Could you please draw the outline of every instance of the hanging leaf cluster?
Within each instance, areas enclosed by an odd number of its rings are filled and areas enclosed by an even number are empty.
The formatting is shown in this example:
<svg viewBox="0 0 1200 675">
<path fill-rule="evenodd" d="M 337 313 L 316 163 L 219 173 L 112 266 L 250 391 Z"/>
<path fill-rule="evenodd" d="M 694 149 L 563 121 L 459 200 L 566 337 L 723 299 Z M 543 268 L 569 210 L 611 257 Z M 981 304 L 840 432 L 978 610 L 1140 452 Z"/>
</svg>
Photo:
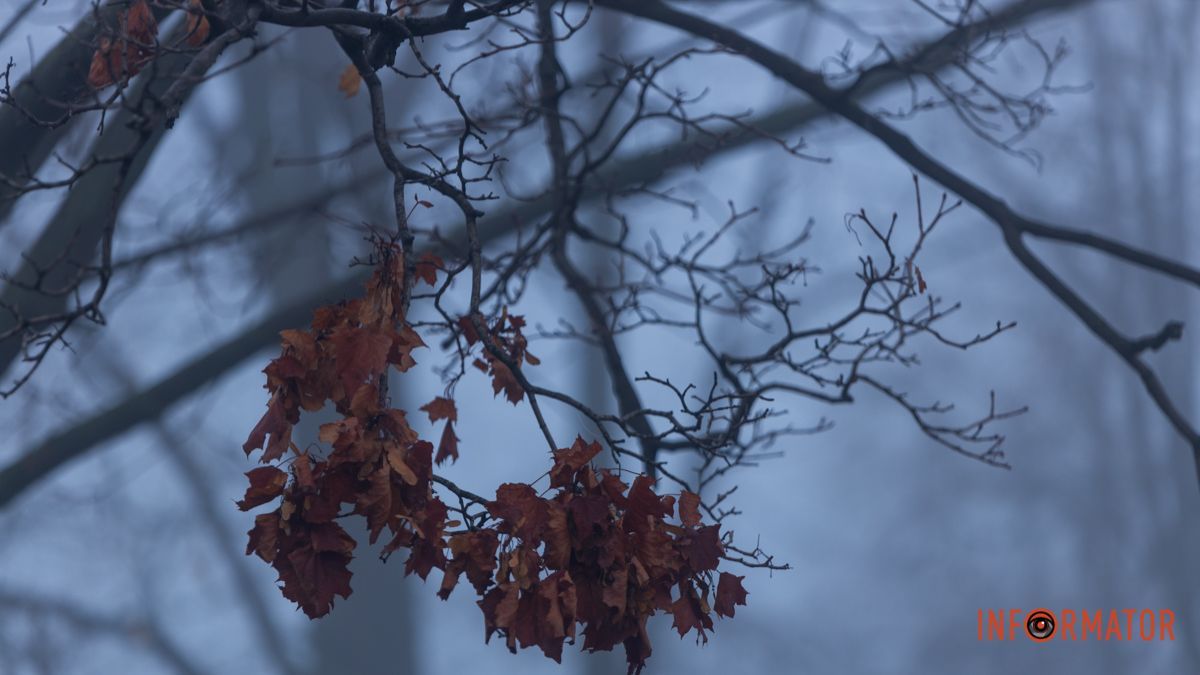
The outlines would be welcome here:
<svg viewBox="0 0 1200 675">
<path fill-rule="evenodd" d="M 314 619 L 331 611 L 337 598 L 351 595 L 349 564 L 359 544 L 339 523 L 350 514 L 365 518 L 370 544 L 385 536 L 381 557 L 405 549 L 405 572 L 425 579 L 435 569 L 443 572 L 439 596 L 446 600 L 465 576 L 483 613 L 487 641 L 499 634 L 510 650 L 535 646 L 557 661 L 565 644 L 581 640 L 584 651 L 625 649 L 630 673 L 640 672 L 651 652 L 646 620 L 658 612 L 669 614 L 681 637 L 691 631 L 706 642 L 714 616 L 731 617 L 747 597 L 740 576 L 717 571 L 725 551 L 720 525 L 702 523 L 699 496 L 686 491 L 677 496 L 656 494 L 652 477 L 637 475 L 627 485 L 616 472 L 591 467 L 602 446 L 582 440 L 554 453 L 546 495 L 521 482 L 500 484 L 491 500 L 465 493 L 481 510 L 476 515 L 459 508 L 466 523 L 450 519 L 450 510 L 435 491 L 434 464 L 459 458 L 456 404 L 441 395 L 420 408 L 433 423 L 444 423 L 438 447 L 418 437 L 403 410 L 390 407 L 386 389 L 388 370 L 404 373 L 416 365 L 412 353 L 426 344 L 406 320 L 409 283 L 435 284 L 441 260 L 425 257 L 407 275 L 399 246 L 378 241 L 376 267 L 363 297 L 317 309 L 309 329 L 282 331 L 282 353 L 264 368 L 270 397 L 266 411 L 242 447 L 248 455 L 260 449 L 262 466 L 247 472 L 249 484 L 239 506 L 243 511 L 273 503 L 274 509 L 256 516 L 247 548 L 277 570 L 283 594 Z M 462 320 L 459 324 L 469 345 L 485 342 L 474 326 L 484 326 L 491 349 L 483 349 L 475 364 L 491 378 L 494 391 L 516 405 L 525 394 L 511 367 L 539 363 L 527 350 L 523 318 L 505 313 L 491 323 Z M 331 404 L 341 418 L 319 428 L 321 446 L 296 444 L 292 433 L 302 414 Z"/>
<path fill-rule="evenodd" d="M 719 525 L 702 525 L 698 509 L 699 497 L 687 491 L 677 498 L 655 494 L 650 476 L 638 475 L 629 487 L 609 470 L 595 470 L 588 464 L 602 449 L 579 438 L 571 448 L 556 452 L 550 474 L 551 497 L 541 497 L 529 484 L 503 484 L 496 489 L 496 498 L 486 506 L 496 525 L 457 534 L 450 538 L 451 559 L 438 595 L 447 599 L 463 574 L 482 598 L 478 603 L 484 614 L 487 639 L 500 632 L 510 650 L 538 646 L 547 657 L 560 660 L 564 642 L 582 637 L 584 651 L 605 651 L 623 646 L 631 673 L 640 672 L 651 652 L 646 621 L 658 611 L 670 614 L 681 637 L 693 629 L 704 642 L 713 626 L 712 613 L 730 618 L 747 597 L 740 576 L 717 571 L 723 552 Z M 678 522 L 670 522 L 678 508 Z"/>
</svg>

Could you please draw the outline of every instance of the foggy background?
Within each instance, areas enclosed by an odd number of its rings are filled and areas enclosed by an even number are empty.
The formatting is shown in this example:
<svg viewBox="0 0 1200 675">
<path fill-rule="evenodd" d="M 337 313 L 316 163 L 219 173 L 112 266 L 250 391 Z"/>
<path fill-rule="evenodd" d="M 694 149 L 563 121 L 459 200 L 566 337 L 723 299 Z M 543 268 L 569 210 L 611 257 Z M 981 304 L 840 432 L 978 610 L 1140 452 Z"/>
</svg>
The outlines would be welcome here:
<svg viewBox="0 0 1200 675">
<path fill-rule="evenodd" d="M 966 337 L 1010 319 L 1018 328 L 965 353 L 920 343 L 921 367 L 890 375 L 916 397 L 956 402 L 965 416 L 985 409 L 990 389 L 1004 406 L 1029 406 L 1029 413 L 1003 424 L 1010 472 L 968 460 L 933 444 L 893 403 L 867 395 L 848 408 L 789 402 L 788 417 L 801 427 L 826 417 L 836 424 L 828 433 L 779 441 L 781 456 L 733 475 L 741 514 L 726 526 L 794 567 L 787 572 L 744 571 L 749 605 L 718 625 L 703 648 L 672 631 L 668 616 L 652 617 L 649 673 L 1200 672 L 1199 491 L 1187 445 L 1152 404 L 1135 375 L 1012 259 L 991 222 L 964 206 L 931 237 L 921 268 L 932 292 L 964 305 L 947 325 Z M 74 461 L 0 512 L 0 673 L 580 673 L 624 673 L 622 655 L 583 655 L 568 646 L 561 667 L 533 649 L 511 656 L 500 639 L 484 645 L 482 616 L 470 592 L 437 599 L 439 576 L 404 578 L 399 559 L 383 565 L 360 542 L 351 596 L 323 620 L 310 621 L 278 593 L 272 568 L 242 553 L 253 516 L 234 507 L 251 467 L 240 446 L 265 408 L 262 369 L 278 348 L 273 343 L 154 419 Z M 338 151 L 370 128 L 365 92 L 347 100 L 335 87 L 346 62 L 324 31 L 273 31 L 282 41 L 249 63 L 201 87 L 159 149 L 121 214 L 116 260 L 298 203 L 323 189 L 359 182 L 327 203 L 232 239 L 118 274 L 107 302 L 108 327 L 83 326 L 18 395 L 0 404 L 0 463 L 5 465 L 49 436 L 159 380 L 283 304 L 349 274 L 348 261 L 364 251 L 358 222 L 389 223 L 388 191 L 372 148 L 320 164 L 277 162 Z M 1062 38 L 1072 51 L 1055 80 L 1079 88 L 1050 98 L 1054 111 L 1019 147 L 1038 151 L 1041 167 L 985 143 L 948 111 L 929 111 L 897 124 L 926 150 L 1029 215 L 1116 238 L 1190 263 L 1200 259 L 1196 225 L 1200 8 L 1192 0 L 1095 0 L 1027 22 L 1028 33 L 1052 46 Z M 697 172 L 684 167 L 659 183 L 700 205 L 698 212 L 647 202 L 666 237 L 711 230 L 724 220 L 727 202 L 763 207 L 752 236 L 782 241 L 812 219 L 815 236 L 800 252 L 821 268 L 802 293 L 815 315 L 853 294 L 860 247 L 843 218 L 857 209 L 912 225 L 915 209 L 910 169 L 878 143 L 845 124 L 823 119 L 787 133 L 830 164 L 795 159 L 765 141 L 715 155 Z M 864 56 L 877 38 L 899 49 L 944 30 L 912 4 L 889 0 L 679 3 L 724 20 L 815 68 L 849 42 Z M 1038 244 L 1035 250 L 1129 334 L 1148 334 L 1170 318 L 1188 323 L 1184 336 L 1151 359 L 1191 420 L 1199 419 L 1195 291 L 1088 252 Z M 458 390 L 460 461 L 438 472 L 485 496 L 500 482 L 530 479 L 545 470 L 544 448 L 526 402 L 513 409 L 476 372 Z M 1175 642 L 977 642 L 977 609 L 1170 609 L 1177 616 Z M 764 112 L 803 99 L 754 65 L 726 55 L 680 65 L 671 77 L 715 110 Z M 560 51 L 573 74 L 595 68 L 597 52 L 645 55 L 684 39 L 672 31 L 601 12 Z M 601 406 L 613 407 L 603 366 L 577 343 L 531 339 L 544 374 Z M 86 3 L 56 0 L 32 13 L 0 46 L 20 76 L 82 15 Z M 26 196 L 0 226 L 0 268 L 12 269 L 63 197 L 56 191 Z M 384 76 L 394 125 L 447 118 L 446 102 L 425 83 Z M 707 381 L 669 339 L 623 341 L 631 373 L 650 369 L 679 381 Z M 415 353 L 422 366 L 392 384 L 398 407 L 416 407 L 442 389 L 430 366 L 445 362 L 435 349 Z M 582 316 L 559 282 L 533 289 L 521 308 L 534 326 Z M 504 103 L 485 83 L 513 76 L 499 59 L 463 75 L 462 88 Z M 542 148 L 514 148 L 506 179 L 531 191 L 545 176 L 528 169 Z M 1036 65 L 1016 57 L 1002 60 L 996 81 L 1017 85 L 1038 76 Z M 470 34 L 430 39 L 425 50 L 453 63 Z M 550 408 L 559 438 L 589 432 L 582 420 Z M 868 109 L 898 108 L 909 96 L 902 85 L 869 98 Z M 71 134 L 81 155 L 95 128 L 80 124 Z M 0 23 L 24 1 L 0 0 Z M 922 180 L 927 208 L 942 189 Z M 431 436 L 425 415 L 412 415 L 414 429 Z M 626 152 L 665 140 L 647 133 Z"/>
</svg>

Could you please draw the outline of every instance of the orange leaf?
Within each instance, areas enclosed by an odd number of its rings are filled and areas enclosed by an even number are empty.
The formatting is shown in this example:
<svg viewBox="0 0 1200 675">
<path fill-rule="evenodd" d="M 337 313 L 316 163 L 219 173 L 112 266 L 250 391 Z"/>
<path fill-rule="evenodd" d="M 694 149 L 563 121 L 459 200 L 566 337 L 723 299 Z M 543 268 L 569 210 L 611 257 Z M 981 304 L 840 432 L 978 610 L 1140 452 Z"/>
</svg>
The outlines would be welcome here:
<svg viewBox="0 0 1200 675">
<path fill-rule="evenodd" d="M 437 397 L 419 409 L 428 413 L 431 422 L 436 422 L 442 419 L 447 419 L 453 422 L 457 422 L 457 413 L 455 404 L 453 400 L 442 397 Z"/>
<path fill-rule="evenodd" d="M 201 0 L 190 0 L 190 5 L 188 11 L 186 28 L 187 30 L 186 45 L 193 47 L 198 47 L 205 43 L 210 33 L 210 25 L 207 17 L 204 13 L 204 9 Z"/>
<path fill-rule="evenodd" d="M 122 32 L 115 40 L 103 36 L 92 58 L 86 83 L 94 89 L 100 89 L 137 74 L 143 65 L 154 57 L 154 44 L 158 30 L 157 22 L 145 0 L 137 0 L 119 18 Z"/>
<path fill-rule="evenodd" d="M 349 64 L 340 76 L 338 84 L 338 90 L 342 92 L 347 98 L 351 98 L 358 94 L 362 82 L 362 78 L 357 68 L 354 64 Z"/>
<path fill-rule="evenodd" d="M 106 38 L 101 38 L 99 46 L 93 55 L 87 78 L 87 85 L 94 89 L 101 89 L 114 83 L 117 75 L 123 70 L 122 65 L 121 50 L 113 48 L 112 42 Z"/>
<path fill-rule="evenodd" d="M 131 5 L 125 18 L 126 35 L 144 48 L 148 48 L 153 45 L 158 29 L 157 23 L 148 5 L 146 0 L 138 0 Z"/>
<path fill-rule="evenodd" d="M 700 500 L 699 496 L 689 491 L 683 490 L 679 499 L 680 508 L 679 509 L 680 520 L 686 527 L 695 527 L 699 525 L 701 518 L 699 510 Z"/>
</svg>

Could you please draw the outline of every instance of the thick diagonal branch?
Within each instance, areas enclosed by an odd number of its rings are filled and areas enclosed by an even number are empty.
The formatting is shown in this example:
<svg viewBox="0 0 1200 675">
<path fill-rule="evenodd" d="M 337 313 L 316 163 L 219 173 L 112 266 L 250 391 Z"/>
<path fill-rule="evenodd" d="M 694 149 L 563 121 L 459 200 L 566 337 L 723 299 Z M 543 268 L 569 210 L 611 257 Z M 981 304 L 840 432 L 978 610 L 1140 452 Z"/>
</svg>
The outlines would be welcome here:
<svg viewBox="0 0 1200 675">
<path fill-rule="evenodd" d="M 170 638 L 157 622 L 146 619 L 132 619 L 97 613 L 62 600 L 36 596 L 0 588 L 0 603 L 9 611 L 19 611 L 56 617 L 80 631 L 113 635 L 126 638 L 132 643 L 142 642 L 165 664 L 182 675 L 199 675 L 202 671 Z"/>
<path fill-rule="evenodd" d="M 990 218 L 1001 230 L 1005 244 L 1017 260 L 1093 332 L 1137 372 L 1150 396 L 1191 447 L 1197 475 L 1200 481 L 1200 434 L 1171 401 L 1156 374 L 1141 358 L 1142 341 L 1126 337 L 1032 253 L 1024 240 L 1025 235 L 1055 239 L 1089 247 L 1200 287 L 1200 270 L 1098 236 L 1075 232 L 1068 228 L 1039 222 L 1019 214 L 1005 202 L 925 152 L 906 135 L 868 111 L 843 92 L 830 87 L 819 73 L 809 70 L 790 58 L 734 30 L 655 1 L 597 0 L 597 4 L 658 22 L 715 42 L 755 62 L 804 93 L 834 114 L 850 122 L 880 141 L 913 168 L 956 193 Z"/>
<path fill-rule="evenodd" d="M 61 340 L 72 323 L 83 317 L 101 317 L 100 306 L 112 268 L 104 253 L 111 250 L 118 213 L 128 192 L 137 184 L 175 115 L 225 49 L 245 36 L 247 25 L 223 32 L 197 54 L 170 52 L 156 61 L 153 69 L 145 74 L 130 100 L 156 103 L 151 111 L 142 106 L 121 107 L 92 148 L 91 157 L 105 159 L 77 177 L 64 201 L 24 259 L 21 267 L 0 292 L 0 375 L 23 356 L 28 366 L 11 387 L 0 387 L 0 396 L 18 389 L 54 345 Z M 93 270 L 100 283 L 75 309 L 67 308 L 78 287 Z M 180 25 L 172 41 L 180 40 L 187 30 Z M 93 264 L 97 257 L 101 258 L 99 266 Z"/>
<path fill-rule="evenodd" d="M 236 337 L 206 353 L 154 385 L 103 414 L 91 417 L 31 449 L 0 471 L 0 508 L 61 466 L 86 454 L 89 450 L 157 416 L 196 389 L 210 383 L 258 351 L 276 341 L 280 329 L 303 324 L 314 307 L 357 292 L 361 279 L 339 281 L 276 312 Z M 653 182 L 674 169 L 693 165 L 698 156 L 714 156 L 735 151 L 762 140 L 761 136 L 747 132 L 733 137 L 716 149 L 689 142 L 653 149 L 613 164 L 595 179 L 609 186 L 625 186 Z M 797 130 L 829 115 L 820 105 L 806 103 L 784 106 L 751 120 L 747 125 L 773 134 Z M 484 243 L 506 236 L 518 224 L 544 217 L 550 207 L 549 196 L 492 214 L 480 226 L 479 240 Z M 1023 0 L 992 16 L 996 20 L 1003 16 L 1005 22 L 987 21 L 991 29 L 1008 29 L 1046 9 L 1067 9 L 1093 0 Z M 951 63 L 953 51 L 947 48 L 980 31 L 982 24 L 970 24 L 914 52 L 924 58 L 924 68 L 943 67 Z M 904 78 L 903 69 L 878 72 L 854 90 L 850 100 L 873 93 Z"/>
</svg>

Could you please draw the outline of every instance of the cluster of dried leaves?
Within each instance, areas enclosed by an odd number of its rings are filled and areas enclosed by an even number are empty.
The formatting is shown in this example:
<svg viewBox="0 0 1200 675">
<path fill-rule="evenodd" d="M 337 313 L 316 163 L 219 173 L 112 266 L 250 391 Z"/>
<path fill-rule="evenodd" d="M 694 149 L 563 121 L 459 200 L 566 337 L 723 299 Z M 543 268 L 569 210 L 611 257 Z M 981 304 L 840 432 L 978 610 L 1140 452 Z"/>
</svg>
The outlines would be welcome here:
<svg viewBox="0 0 1200 675">
<path fill-rule="evenodd" d="M 447 598 L 463 572 L 480 595 L 488 639 L 497 631 L 504 633 L 510 651 L 536 645 L 548 656 L 559 661 L 564 640 L 576 638 L 576 624 L 583 626 L 583 650 L 607 650 L 623 644 L 631 672 L 639 672 L 652 651 L 645 624 L 657 611 L 670 612 L 681 637 L 693 629 L 706 641 L 705 631 L 713 628 L 712 613 L 731 618 L 747 597 L 740 577 L 722 571 L 714 582 L 713 576 L 723 554 L 719 525 L 701 525 L 698 495 L 684 491 L 679 498 L 654 494 L 651 477 L 639 475 L 629 487 L 610 471 L 595 471 L 588 464 L 602 449 L 579 438 L 571 448 L 556 452 L 550 475 L 551 497 L 543 497 L 527 484 L 502 484 L 487 507 L 497 526 L 455 534 L 448 540 L 452 555 L 439 595 Z M 678 525 L 667 522 L 678 506 Z"/>
<path fill-rule="evenodd" d="M 699 496 L 685 490 L 677 497 L 656 495 L 652 478 L 640 474 L 627 486 L 615 472 L 590 467 L 602 446 L 577 439 L 572 447 L 555 452 L 545 497 L 529 484 L 500 484 L 493 501 L 480 498 L 434 476 L 433 464 L 458 458 L 455 401 L 439 396 L 421 408 L 433 422 L 446 421 L 437 452 L 410 427 L 405 411 L 389 407 L 385 381 L 389 367 L 403 373 L 416 365 L 411 352 L 425 343 L 406 321 L 405 262 L 397 245 L 379 243 L 376 271 L 367 283 L 365 297 L 317 309 L 310 330 L 282 331 L 283 352 L 264 369 L 271 396 L 267 411 L 242 447 L 248 454 L 263 448 L 262 466 L 247 473 L 250 484 L 239 506 L 245 511 L 280 499 L 275 509 L 256 517 L 247 548 L 277 569 L 284 594 L 314 619 L 330 612 L 336 597 L 351 594 L 349 563 L 358 544 L 337 521 L 350 514 L 365 517 L 372 545 L 388 530 L 381 557 L 406 549 L 405 572 L 426 578 L 434 568 L 444 571 L 439 597 L 447 599 L 464 573 L 480 598 L 488 639 L 498 631 L 512 651 L 536 645 L 548 656 L 559 661 L 564 643 L 582 633 L 584 650 L 625 649 L 631 674 L 641 671 L 651 650 L 645 622 L 658 611 L 670 613 L 681 636 L 694 629 L 701 640 L 713 626 L 712 613 L 731 618 L 747 596 L 739 577 L 716 569 L 725 552 L 719 525 L 702 525 Z M 461 320 L 468 343 L 482 342 L 477 325 L 504 356 L 485 350 L 475 365 L 492 376 L 494 392 L 516 404 L 524 392 L 505 362 L 537 364 L 526 348 L 522 317 L 503 314 L 493 322 Z M 330 401 L 342 418 L 320 427 L 319 438 L 330 450 L 301 449 L 291 434 L 302 413 L 322 409 Z M 478 518 L 461 509 L 466 524 L 449 518 L 450 510 L 433 489 L 436 482 L 484 509 Z M 408 280 L 434 283 L 442 261 L 428 256 Z"/>
<path fill-rule="evenodd" d="M 403 262 L 396 252 L 383 247 L 383 261 L 368 283 L 366 297 L 317 309 L 310 330 L 283 330 L 283 353 L 265 368 L 271 398 L 267 410 L 242 448 L 248 453 L 263 447 L 262 463 L 281 461 L 291 448 L 288 473 L 273 464 L 249 471 L 250 486 L 239 506 L 245 511 L 283 496 L 277 510 L 257 516 L 248 547 L 278 570 L 284 594 L 313 618 L 329 612 L 335 595 L 350 595 L 348 563 L 357 544 L 336 521 L 345 503 L 367 519 L 372 544 L 387 526 L 392 536 L 384 551 L 410 548 L 407 570 L 425 577 L 432 568 L 445 566 L 442 537 L 447 515 L 447 507 L 430 491 L 434 446 L 419 439 L 408 423 L 404 411 L 387 408 L 382 376 L 390 365 L 402 373 L 416 364 L 410 353 L 424 342 L 403 320 Z M 292 442 L 292 430 L 302 412 L 321 410 L 331 400 L 343 419 L 321 426 L 319 439 L 333 447 L 327 457 L 317 457 Z"/>
<path fill-rule="evenodd" d="M 128 8 L 118 14 L 117 26 L 109 27 L 109 35 L 101 36 L 90 65 L 87 82 L 93 89 L 101 89 L 113 84 L 126 82 L 140 72 L 144 66 L 155 58 L 161 50 L 158 44 L 158 23 L 146 0 L 134 0 Z M 210 25 L 201 0 L 189 0 L 188 4 L 185 35 L 180 43 L 194 49 L 204 44 L 210 33 Z"/>
</svg>

